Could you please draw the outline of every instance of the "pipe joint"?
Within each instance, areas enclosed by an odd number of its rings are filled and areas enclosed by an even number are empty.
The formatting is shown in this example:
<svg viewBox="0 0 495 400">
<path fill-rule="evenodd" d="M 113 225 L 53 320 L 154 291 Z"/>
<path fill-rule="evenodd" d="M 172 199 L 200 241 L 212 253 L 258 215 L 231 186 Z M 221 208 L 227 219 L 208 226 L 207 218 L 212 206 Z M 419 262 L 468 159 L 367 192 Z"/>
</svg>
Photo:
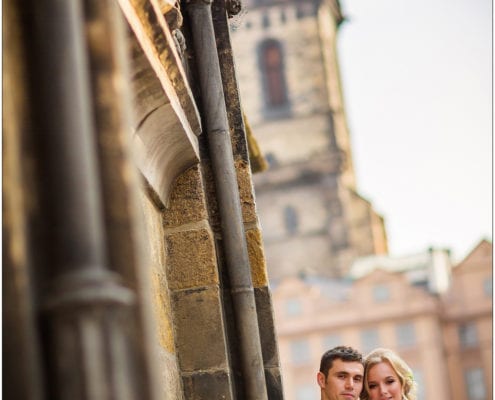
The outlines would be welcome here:
<svg viewBox="0 0 495 400">
<path fill-rule="evenodd" d="M 253 287 L 235 287 L 231 289 L 231 293 L 235 295 L 235 294 L 250 293 L 254 293 L 254 291 Z"/>
</svg>

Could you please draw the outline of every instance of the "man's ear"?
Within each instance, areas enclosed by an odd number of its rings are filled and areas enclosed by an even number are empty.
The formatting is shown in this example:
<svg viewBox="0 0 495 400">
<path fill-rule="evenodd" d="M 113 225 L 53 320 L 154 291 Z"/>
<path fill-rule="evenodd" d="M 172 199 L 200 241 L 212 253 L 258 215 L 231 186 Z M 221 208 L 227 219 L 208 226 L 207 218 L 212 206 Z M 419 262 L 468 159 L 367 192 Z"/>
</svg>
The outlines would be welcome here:
<svg viewBox="0 0 495 400">
<path fill-rule="evenodd" d="M 326 378 L 325 376 L 322 372 L 318 372 L 317 375 L 317 382 L 320 387 L 321 388 L 325 388 L 326 384 Z"/>
</svg>

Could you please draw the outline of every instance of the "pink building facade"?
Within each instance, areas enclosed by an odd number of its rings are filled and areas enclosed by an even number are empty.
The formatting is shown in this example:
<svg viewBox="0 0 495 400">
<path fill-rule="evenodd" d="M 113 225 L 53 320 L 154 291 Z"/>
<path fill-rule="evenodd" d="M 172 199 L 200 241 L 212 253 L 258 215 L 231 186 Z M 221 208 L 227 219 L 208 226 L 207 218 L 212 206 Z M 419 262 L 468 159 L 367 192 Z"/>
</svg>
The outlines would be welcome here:
<svg viewBox="0 0 495 400">
<path fill-rule="evenodd" d="M 358 348 L 365 354 L 375 347 L 388 347 L 400 353 L 413 369 L 418 386 L 418 399 L 455 400 L 484 400 L 492 398 L 492 244 L 484 239 L 461 263 L 451 268 L 448 263 L 441 263 L 448 271 L 439 275 L 448 277 L 448 284 L 435 291 L 430 281 L 435 278 L 429 271 L 439 269 L 433 255 L 430 263 L 403 270 L 376 266 L 357 279 L 335 280 L 320 278 L 288 278 L 272 289 L 286 400 L 306 400 L 319 398 L 316 376 L 322 352 L 336 345 L 343 344 Z"/>
</svg>

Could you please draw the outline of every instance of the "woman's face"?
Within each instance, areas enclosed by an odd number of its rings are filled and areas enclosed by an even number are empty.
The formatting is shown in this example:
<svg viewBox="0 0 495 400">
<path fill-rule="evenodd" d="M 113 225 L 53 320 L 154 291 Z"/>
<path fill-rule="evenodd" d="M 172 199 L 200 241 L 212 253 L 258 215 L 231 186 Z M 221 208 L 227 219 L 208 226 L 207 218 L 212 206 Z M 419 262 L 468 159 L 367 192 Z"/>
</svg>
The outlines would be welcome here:
<svg viewBox="0 0 495 400">
<path fill-rule="evenodd" d="M 384 361 L 374 365 L 369 370 L 366 379 L 368 384 L 370 400 L 402 400 L 402 387 L 399 378 L 389 363 Z"/>
</svg>

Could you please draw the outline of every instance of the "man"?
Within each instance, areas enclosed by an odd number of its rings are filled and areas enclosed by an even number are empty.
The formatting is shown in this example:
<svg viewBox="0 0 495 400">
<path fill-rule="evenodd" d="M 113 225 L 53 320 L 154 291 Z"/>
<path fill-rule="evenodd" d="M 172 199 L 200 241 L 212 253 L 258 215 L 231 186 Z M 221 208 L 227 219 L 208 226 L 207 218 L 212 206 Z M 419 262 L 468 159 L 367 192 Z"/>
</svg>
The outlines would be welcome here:
<svg viewBox="0 0 495 400">
<path fill-rule="evenodd" d="M 322 354 L 320 366 L 320 370 L 317 375 L 317 381 L 321 391 L 321 400 L 358 400 L 363 386 L 363 378 L 364 370 L 362 354 L 353 348 L 344 346 L 338 346 Z"/>
</svg>

